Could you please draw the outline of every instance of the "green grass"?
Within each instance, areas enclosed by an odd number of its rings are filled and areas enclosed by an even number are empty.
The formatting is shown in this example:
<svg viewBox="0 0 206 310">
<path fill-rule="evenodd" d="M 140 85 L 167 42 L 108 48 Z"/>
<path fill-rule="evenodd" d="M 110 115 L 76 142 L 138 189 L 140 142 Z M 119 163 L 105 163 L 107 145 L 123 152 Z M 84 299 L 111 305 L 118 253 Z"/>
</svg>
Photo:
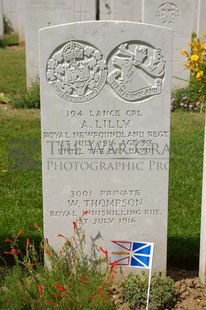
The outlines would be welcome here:
<svg viewBox="0 0 206 310">
<path fill-rule="evenodd" d="M 11 46 L 18 45 L 19 43 L 18 33 L 13 33 L 9 34 L 4 34 L 4 44 L 7 46 Z"/>
<path fill-rule="evenodd" d="M 202 175 L 203 149 L 204 123 L 204 114 L 176 112 L 172 114 L 171 139 L 170 174 L 169 203 L 168 259 L 170 264 L 174 263 L 178 265 L 187 261 L 187 265 L 196 265 L 198 260 L 199 250 L 200 219 L 201 205 Z M 11 141 L 20 140 L 35 141 L 36 148 L 34 158 L 39 165 L 40 163 L 40 120 L 39 111 L 31 110 L 0 110 L 0 207 L 0 238 L 10 237 L 23 228 L 25 237 L 36 239 L 38 234 L 33 227 L 34 222 L 42 226 L 42 195 L 41 174 L 41 170 L 31 170 L 25 171 L 19 170 L 8 170 L 8 149 L 10 152 L 17 147 L 11 145 Z M 9 245 L 2 242 L 2 251 Z"/>
<path fill-rule="evenodd" d="M 19 155 L 18 150 L 22 151 L 18 146 L 12 145 L 12 142 L 21 140 L 26 141 L 30 141 L 36 148 L 35 153 L 35 159 L 38 165 L 35 169 L 40 168 L 40 124 L 39 111 L 31 110 L 0 110 L 0 207 L 0 231 L 1 247 L 3 251 L 8 244 L 4 244 L 3 240 L 6 237 L 11 237 L 21 229 L 25 232 L 24 236 L 36 239 L 37 233 L 33 226 L 35 222 L 42 226 L 42 207 L 41 170 L 19 170 L 14 170 L 15 167 L 11 166 L 11 170 L 8 170 L 8 154 L 10 153 L 17 162 L 21 159 L 21 152 Z M 28 148 L 26 145 L 26 153 Z"/>
<path fill-rule="evenodd" d="M 203 145 L 204 141 L 204 113 L 178 113 L 176 112 L 172 114 L 171 139 L 170 167 L 169 206 L 169 229 L 168 254 L 169 262 L 181 264 L 181 260 L 183 263 L 187 260 L 187 265 L 193 265 L 198 263 L 199 249 L 200 222 L 201 204 L 202 182 Z"/>
<path fill-rule="evenodd" d="M 25 51 L 23 47 L 19 47 L 15 46 L 15 47 L 0 48 L 0 55 L 2 63 L 0 67 L 0 93 L 4 93 L 5 96 L 9 98 L 11 103 L 18 108 L 40 108 L 40 94 L 39 83 L 38 78 L 27 91 L 26 84 L 26 79 L 25 56 Z"/>
<path fill-rule="evenodd" d="M 25 93 L 26 89 L 26 79 L 25 56 L 25 52 L 24 48 L 20 48 L 14 47 L 10 48 L 6 47 L 8 48 L 0 48 L 0 57 L 1 61 L 0 72 L 0 92 L 2 92 L 8 95 L 13 96 L 17 96 L 21 94 L 22 92 Z"/>
<path fill-rule="evenodd" d="M 177 265 L 187 262 L 187 266 L 195 264 L 197 267 L 199 252 L 200 218 L 201 206 L 202 176 L 203 148 L 204 124 L 204 113 L 195 113 L 173 112 L 171 122 L 171 143 L 170 166 L 169 207 L 168 254 L 168 260 L 169 264 L 175 263 Z M 0 228 L 0 239 L 2 240 L 6 237 L 10 237 L 23 228 L 25 237 L 33 238 L 36 242 L 38 233 L 32 228 L 34 223 L 42 224 L 42 195 L 41 174 L 40 170 L 8 170 L 8 151 L 11 152 L 14 148 L 14 155 L 17 154 L 18 145 L 13 147 L 11 142 L 17 140 L 38 141 L 32 144 L 37 148 L 34 152 L 30 149 L 30 153 L 34 153 L 33 158 L 39 166 L 40 164 L 40 120 L 39 111 L 31 110 L 0 110 Z M 25 66 L 25 52 L 23 48 L 0 48 L 1 65 L 0 68 L 0 91 L 12 96 L 22 94 L 26 89 Z M 0 244 L 0 255 L 2 255 L 3 251 L 8 245 L 2 241 Z"/>
</svg>

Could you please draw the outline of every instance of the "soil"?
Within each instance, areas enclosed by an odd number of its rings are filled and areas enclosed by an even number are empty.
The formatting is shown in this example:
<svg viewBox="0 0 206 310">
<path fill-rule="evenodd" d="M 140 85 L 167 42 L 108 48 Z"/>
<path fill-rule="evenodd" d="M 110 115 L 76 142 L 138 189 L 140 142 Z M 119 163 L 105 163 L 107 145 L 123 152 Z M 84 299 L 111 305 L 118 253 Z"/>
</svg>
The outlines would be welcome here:
<svg viewBox="0 0 206 310">
<path fill-rule="evenodd" d="M 0 110 L 10 110 L 16 108 L 11 104 L 7 104 L 0 102 Z"/>
<path fill-rule="evenodd" d="M 170 276 L 175 282 L 175 287 L 177 291 L 178 295 L 178 300 L 174 310 L 201 310 L 205 309 L 206 310 L 206 287 L 204 287 L 201 283 L 199 278 L 198 277 L 198 271 L 190 270 L 168 270 L 168 276 Z"/>
</svg>

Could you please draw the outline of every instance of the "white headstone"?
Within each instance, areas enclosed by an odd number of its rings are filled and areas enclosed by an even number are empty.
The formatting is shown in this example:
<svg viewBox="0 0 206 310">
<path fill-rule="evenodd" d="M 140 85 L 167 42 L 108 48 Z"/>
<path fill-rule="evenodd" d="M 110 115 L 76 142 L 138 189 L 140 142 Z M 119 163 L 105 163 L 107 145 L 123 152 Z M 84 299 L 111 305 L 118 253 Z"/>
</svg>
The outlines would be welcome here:
<svg viewBox="0 0 206 310">
<path fill-rule="evenodd" d="M 0 0 L 0 40 L 2 40 L 4 35 L 3 22 L 3 11 L 2 0 Z"/>
<path fill-rule="evenodd" d="M 205 128 L 205 132 L 204 151 L 204 155 L 203 174 L 202 195 L 202 204 L 201 223 L 200 243 L 200 252 L 199 271 L 199 275 L 200 279 L 205 286 L 206 284 L 206 224 L 205 226 L 206 220 L 206 125 Z"/>
<path fill-rule="evenodd" d="M 167 239 L 168 181 L 168 165 L 169 153 L 168 149 L 170 124 L 171 61 L 172 32 L 168 29 L 134 22 L 99 22 L 76 23 L 47 28 L 40 31 L 40 67 L 43 177 L 44 217 L 45 236 L 57 250 L 62 242 L 57 236 L 58 232 L 67 236 L 72 229 L 72 223 L 86 210 L 90 213 L 83 218 L 88 239 L 87 245 L 94 248 L 101 246 L 107 248 L 109 240 L 146 241 L 155 243 L 155 269 L 165 271 L 166 267 Z"/>
<path fill-rule="evenodd" d="M 11 24 L 12 28 L 12 29 L 14 32 L 18 32 L 18 11 L 17 7 L 18 1 L 16 0 L 3 0 L 3 11 L 5 16 Z"/>
<path fill-rule="evenodd" d="M 117 20 L 132 21 L 141 22 L 142 20 L 142 0 L 101 0 L 100 3 L 100 20 Z"/>
<path fill-rule="evenodd" d="M 96 11 L 95 8 L 95 0 L 81 0 L 77 1 L 59 0 L 26 0 L 25 13 L 25 27 L 26 49 L 26 57 L 27 79 L 27 85 L 30 86 L 33 81 L 35 81 L 39 74 L 38 47 L 38 30 L 41 28 L 75 21 L 76 20 L 82 20 L 94 19 Z"/>
<path fill-rule="evenodd" d="M 148 23 L 154 24 L 171 28 L 173 31 L 173 64 L 172 77 L 173 75 L 172 84 L 173 88 L 183 88 L 189 84 L 183 80 L 189 80 L 190 72 L 184 68 L 185 59 L 180 52 L 183 48 L 188 50 L 188 43 L 191 42 L 192 29 L 193 25 L 193 16 L 194 0 L 173 0 L 172 2 L 161 0 L 143 0 L 143 22 Z"/>
<path fill-rule="evenodd" d="M 21 43 L 25 43 L 25 21 L 24 17 L 25 7 L 25 1 L 28 1 L 26 0 L 17 0 L 18 18 L 18 29 L 19 41 L 20 45 Z"/>
<path fill-rule="evenodd" d="M 95 20 L 96 18 L 96 1 L 94 0 L 75 0 L 74 3 L 74 22 L 83 21 Z"/>
<path fill-rule="evenodd" d="M 197 35 L 201 40 L 205 40 L 204 35 L 202 34 L 206 33 L 206 22 L 205 18 L 206 14 L 206 1 L 204 0 L 199 0 L 199 5 L 198 16 Z"/>
<path fill-rule="evenodd" d="M 194 9 L 193 24 L 193 33 L 197 34 L 198 30 L 198 20 L 199 16 L 200 2 L 202 0 L 196 0 L 194 3 Z"/>
</svg>

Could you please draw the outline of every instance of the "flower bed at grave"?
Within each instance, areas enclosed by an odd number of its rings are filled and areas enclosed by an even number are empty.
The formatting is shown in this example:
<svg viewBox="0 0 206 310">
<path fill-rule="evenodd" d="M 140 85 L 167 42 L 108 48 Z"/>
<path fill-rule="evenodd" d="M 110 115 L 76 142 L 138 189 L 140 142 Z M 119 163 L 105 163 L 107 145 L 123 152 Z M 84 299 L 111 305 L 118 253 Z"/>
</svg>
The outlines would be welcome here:
<svg viewBox="0 0 206 310">
<path fill-rule="evenodd" d="M 192 42 L 188 43 L 189 46 L 191 46 L 191 52 L 189 53 L 186 49 L 182 49 L 181 54 L 186 58 L 185 69 L 190 71 L 190 80 L 188 88 L 178 90 L 175 92 L 173 97 L 171 101 L 171 110 L 174 111 L 178 109 L 183 111 L 200 112 L 205 110 L 206 96 L 206 87 L 205 89 L 206 81 L 206 40 L 203 41 L 202 41 L 194 35 Z M 204 35 L 205 39 L 206 39 L 206 32 Z"/>
</svg>

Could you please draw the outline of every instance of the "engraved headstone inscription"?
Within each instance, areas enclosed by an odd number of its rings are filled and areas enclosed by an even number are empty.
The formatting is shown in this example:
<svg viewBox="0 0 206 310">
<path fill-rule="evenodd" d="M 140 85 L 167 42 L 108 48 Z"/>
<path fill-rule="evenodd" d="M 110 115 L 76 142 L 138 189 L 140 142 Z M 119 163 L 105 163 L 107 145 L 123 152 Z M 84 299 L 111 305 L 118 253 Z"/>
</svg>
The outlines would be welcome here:
<svg viewBox="0 0 206 310">
<path fill-rule="evenodd" d="M 44 227 L 45 236 L 56 250 L 61 246 L 61 241 L 57 236 L 58 232 L 67 236 L 72 229 L 72 222 L 82 215 L 85 210 L 89 212 L 83 218 L 87 239 L 88 251 L 97 249 L 101 246 L 107 248 L 110 240 L 141 240 L 155 243 L 155 253 L 154 268 L 165 271 L 166 265 L 168 178 L 171 74 L 171 54 L 172 30 L 161 27 L 130 22 L 104 21 L 100 22 L 86 22 L 61 25 L 40 30 L 40 75 L 41 97 L 42 147 L 43 173 Z"/>
<path fill-rule="evenodd" d="M 187 81 L 189 80 L 189 70 L 184 69 L 185 58 L 180 53 L 182 49 L 187 47 L 189 42 L 191 41 L 191 36 L 193 28 L 194 4 L 194 0 L 175 0 L 171 1 L 157 0 L 143 0 L 143 22 L 148 23 L 154 24 L 171 28 L 173 31 L 173 64 L 172 77 L 173 75 L 172 84 L 172 88 L 182 88 L 188 85 Z"/>
<path fill-rule="evenodd" d="M 95 19 L 96 10 L 95 7 L 95 0 L 77 0 L 73 1 L 63 0 L 25 0 L 25 22 L 26 56 L 27 86 L 30 86 L 36 79 L 39 75 L 39 68 L 38 45 L 38 30 L 41 28 L 61 24 L 77 21 L 91 20 Z"/>
<path fill-rule="evenodd" d="M 117 20 L 130 21 L 141 22 L 142 20 L 142 0 L 101 0 L 100 3 L 100 20 Z"/>
</svg>

